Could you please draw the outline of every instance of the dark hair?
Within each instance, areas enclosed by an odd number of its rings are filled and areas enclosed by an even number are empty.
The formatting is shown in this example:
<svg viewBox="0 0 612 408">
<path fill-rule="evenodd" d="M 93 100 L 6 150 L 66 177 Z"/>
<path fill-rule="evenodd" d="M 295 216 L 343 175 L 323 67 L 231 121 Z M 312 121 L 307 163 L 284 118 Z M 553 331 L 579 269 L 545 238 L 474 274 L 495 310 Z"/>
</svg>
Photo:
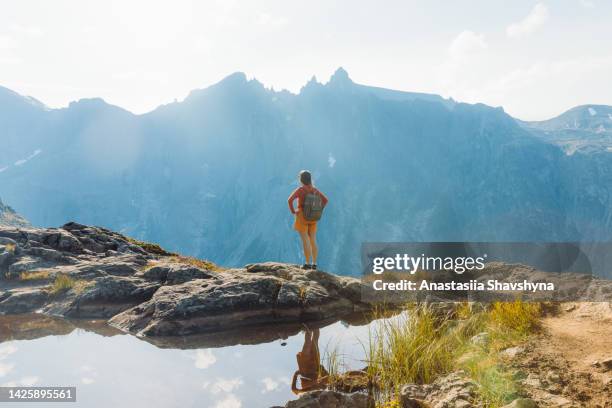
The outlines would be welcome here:
<svg viewBox="0 0 612 408">
<path fill-rule="evenodd" d="M 299 174 L 299 178 L 301 183 L 305 185 L 311 185 L 312 183 L 312 179 L 311 174 L 310 172 L 306 170 L 302 170 Z"/>
</svg>

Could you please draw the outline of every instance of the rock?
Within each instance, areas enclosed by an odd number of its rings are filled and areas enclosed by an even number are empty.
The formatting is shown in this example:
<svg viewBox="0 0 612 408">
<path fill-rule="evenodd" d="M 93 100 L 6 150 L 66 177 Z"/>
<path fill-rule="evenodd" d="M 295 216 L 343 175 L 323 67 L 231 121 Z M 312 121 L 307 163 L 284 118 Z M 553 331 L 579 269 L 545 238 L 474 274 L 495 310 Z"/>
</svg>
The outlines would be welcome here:
<svg viewBox="0 0 612 408">
<path fill-rule="evenodd" d="M 471 343 L 477 346 L 484 347 L 488 346 L 490 339 L 489 334 L 486 332 L 482 332 L 472 337 L 470 340 Z"/>
<path fill-rule="evenodd" d="M 39 247 L 34 248 L 30 248 L 23 253 L 40 258 L 47 261 L 60 262 L 63 258 L 63 254 L 56 250 Z"/>
<path fill-rule="evenodd" d="M 209 279 L 217 276 L 217 273 L 202 269 L 185 265 L 178 264 L 174 264 L 169 266 L 166 274 L 166 283 L 170 285 L 184 283 L 192 280 L 199 279 Z"/>
<path fill-rule="evenodd" d="M 526 379 L 522 380 L 523 385 L 538 389 L 543 388 L 540 378 L 536 375 L 532 373 L 530 373 Z"/>
<path fill-rule="evenodd" d="M 18 243 L 14 240 L 10 238 L 6 237 L 1 237 L 0 235 L 0 245 L 4 246 L 8 245 L 12 245 L 16 246 L 17 244 Z"/>
<path fill-rule="evenodd" d="M 285 406 L 285 408 L 369 408 L 371 403 L 371 402 L 367 395 L 359 392 L 353 393 L 345 393 L 327 390 L 319 390 L 303 393 L 298 399 L 288 402 Z"/>
<path fill-rule="evenodd" d="M 100 227 L 91 227 L 69 222 L 61 228 L 25 228 L 21 229 L 0 227 L 0 236 L 7 245 L 15 243 L 14 252 L 3 251 L 0 260 L 0 313 L 14 313 L 39 310 L 48 315 L 84 318 L 111 318 L 110 323 L 121 330 L 142 335 L 181 335 L 214 331 L 264 324 L 313 322 L 344 317 L 356 311 L 370 310 L 370 305 L 360 302 L 362 285 L 358 279 L 337 276 L 320 271 L 304 270 L 297 266 L 274 262 L 253 264 L 243 268 L 215 271 L 193 265 L 153 244 L 141 243 Z M 48 286 L 59 277 L 67 277 L 65 290 L 48 294 Z M 22 272 L 45 271 L 48 279 L 20 280 Z"/>
<path fill-rule="evenodd" d="M 418 403 L 422 406 L 430 406 L 434 408 L 456 407 L 467 408 L 474 406 L 472 402 L 475 398 L 476 394 L 476 384 L 466 378 L 464 372 L 456 372 L 438 378 L 431 384 L 408 384 L 403 387 L 401 393 L 401 406 L 406 407 L 419 406 L 413 404 Z"/>
<path fill-rule="evenodd" d="M 44 311 L 52 315 L 59 315 L 74 318 L 109 318 L 151 298 L 160 285 L 140 279 L 115 276 L 105 276 L 92 281 L 77 293 L 68 293 L 66 297 L 46 307 Z"/>
<path fill-rule="evenodd" d="M 10 262 L 11 263 L 14 256 L 12 253 L 8 252 L 3 252 L 1 253 L 0 254 L 0 268 L 7 266 Z"/>
<path fill-rule="evenodd" d="M 241 269 L 227 270 L 219 273 L 201 270 L 196 274 L 193 269 L 169 269 L 168 274 L 168 284 L 161 287 L 150 300 L 112 318 L 109 323 L 119 329 L 142 335 L 182 335 L 252 325 L 320 320 L 343 316 L 365 307 L 344 296 L 351 291 L 346 289 L 353 279 L 337 277 L 323 272 L 306 271 L 294 265 L 280 264 L 260 264 Z M 196 279 L 180 284 L 170 285 L 172 275 L 190 274 Z M 158 268 L 153 274 L 163 274 Z"/>
<path fill-rule="evenodd" d="M 608 358 L 607 358 L 600 361 L 596 361 L 592 363 L 593 366 L 598 368 L 604 371 L 608 371 L 612 370 L 612 357 Z"/>
<path fill-rule="evenodd" d="M 537 404 L 534 400 L 527 398 L 518 398 L 511 402 L 511 403 L 504 406 L 501 408 L 537 408 Z"/>
<path fill-rule="evenodd" d="M 523 347 L 518 346 L 505 349 L 500 352 L 500 356 L 511 359 L 513 359 L 518 355 L 524 352 L 525 351 Z"/>
<path fill-rule="evenodd" d="M 563 310 L 567 313 L 569 313 L 577 309 L 577 305 L 575 304 L 571 304 L 569 305 L 565 306 Z"/>
<path fill-rule="evenodd" d="M 2 301 L 0 301 L 0 314 L 13 314 L 28 313 L 36 311 L 39 308 L 46 302 L 49 296 L 47 292 L 40 288 L 33 288 L 35 289 L 13 290 L 8 292 L 8 296 L 5 294 Z"/>
</svg>

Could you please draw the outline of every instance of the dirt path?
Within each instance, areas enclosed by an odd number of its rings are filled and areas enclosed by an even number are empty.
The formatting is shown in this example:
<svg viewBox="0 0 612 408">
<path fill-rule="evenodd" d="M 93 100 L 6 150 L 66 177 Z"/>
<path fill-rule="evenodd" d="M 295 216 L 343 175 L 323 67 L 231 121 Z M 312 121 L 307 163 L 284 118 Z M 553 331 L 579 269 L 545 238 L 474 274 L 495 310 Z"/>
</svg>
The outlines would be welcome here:
<svg viewBox="0 0 612 408">
<path fill-rule="evenodd" d="M 542 334 L 532 339 L 525 345 L 523 353 L 519 353 L 514 363 L 525 375 L 523 382 L 526 392 L 543 407 L 612 407 L 612 305 L 608 303 L 579 303 L 563 305 L 558 315 L 545 318 L 543 322 L 544 329 Z M 609 360 L 609 365 L 604 363 Z"/>
</svg>

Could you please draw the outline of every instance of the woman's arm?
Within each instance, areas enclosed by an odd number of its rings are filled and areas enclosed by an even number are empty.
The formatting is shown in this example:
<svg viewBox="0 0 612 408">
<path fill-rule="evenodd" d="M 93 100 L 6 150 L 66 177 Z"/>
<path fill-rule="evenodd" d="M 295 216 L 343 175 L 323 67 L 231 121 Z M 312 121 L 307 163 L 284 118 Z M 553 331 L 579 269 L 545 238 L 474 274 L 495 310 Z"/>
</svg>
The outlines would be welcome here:
<svg viewBox="0 0 612 408">
<path fill-rule="evenodd" d="M 321 191 L 318 191 L 321 196 L 322 200 L 323 207 L 325 207 L 327 204 L 329 200 L 328 199 Z"/>
<path fill-rule="evenodd" d="M 294 200 L 298 197 L 298 193 L 299 189 L 296 189 L 290 196 L 288 199 L 288 205 L 290 210 L 292 214 L 296 214 L 296 211 L 293 205 Z"/>
<path fill-rule="evenodd" d="M 291 389 L 293 393 L 297 395 L 298 393 L 299 395 L 300 391 L 297 387 L 297 378 L 299 371 L 296 371 L 293 376 L 292 380 Z"/>
</svg>

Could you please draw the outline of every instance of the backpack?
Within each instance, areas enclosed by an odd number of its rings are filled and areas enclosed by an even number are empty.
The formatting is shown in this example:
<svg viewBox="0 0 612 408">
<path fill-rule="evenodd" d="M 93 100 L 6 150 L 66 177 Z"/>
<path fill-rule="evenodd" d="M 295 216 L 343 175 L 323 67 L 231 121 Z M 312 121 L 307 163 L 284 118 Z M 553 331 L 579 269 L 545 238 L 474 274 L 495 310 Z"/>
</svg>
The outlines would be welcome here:
<svg viewBox="0 0 612 408">
<path fill-rule="evenodd" d="M 307 221 L 318 221 L 321 219 L 323 211 L 323 204 L 321 196 L 316 189 L 310 192 L 307 192 L 304 198 L 303 213 L 304 219 Z"/>
</svg>

